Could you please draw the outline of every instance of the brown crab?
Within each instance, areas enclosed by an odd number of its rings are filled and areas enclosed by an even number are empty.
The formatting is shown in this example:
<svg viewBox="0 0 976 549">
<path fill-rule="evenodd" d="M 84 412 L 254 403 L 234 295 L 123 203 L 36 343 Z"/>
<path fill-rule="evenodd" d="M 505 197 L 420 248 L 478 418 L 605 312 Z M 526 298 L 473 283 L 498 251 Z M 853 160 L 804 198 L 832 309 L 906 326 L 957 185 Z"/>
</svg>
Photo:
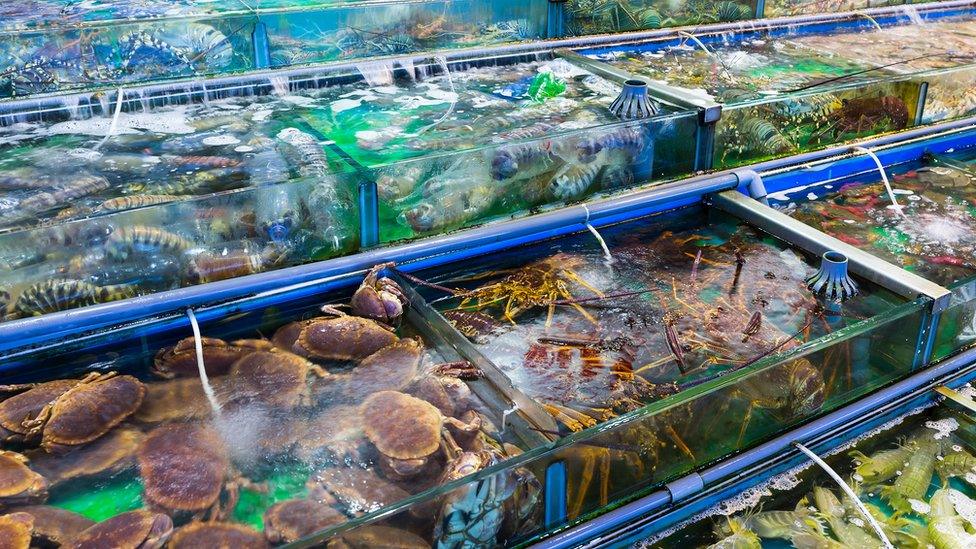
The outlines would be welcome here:
<svg viewBox="0 0 976 549">
<path fill-rule="evenodd" d="M 305 358 L 309 358 L 309 354 L 298 342 L 299 337 L 304 329 L 318 321 L 318 318 L 312 318 L 288 323 L 277 329 L 271 339 L 272 344 L 279 349 L 296 354 Z"/>
<path fill-rule="evenodd" d="M 100 549 L 108 547 L 147 549 L 155 549 L 163 546 L 172 534 L 173 530 L 173 521 L 166 515 L 143 510 L 137 510 L 121 514 L 96 524 L 82 532 L 64 546 L 73 549 Z"/>
<path fill-rule="evenodd" d="M 83 531 L 93 526 L 95 522 L 77 513 L 55 507 L 43 505 L 19 507 L 15 509 L 16 513 L 22 513 L 30 515 L 33 519 L 33 542 L 31 547 L 59 547 L 65 545 Z M 0 539 L 4 539 L 4 535 L 0 533 Z"/>
<path fill-rule="evenodd" d="M 143 499 L 151 508 L 171 513 L 189 514 L 194 517 L 207 515 L 211 518 L 219 520 L 236 505 L 239 487 L 248 484 L 244 478 L 235 478 L 224 443 L 216 430 L 209 426 L 197 424 L 170 424 L 158 427 L 148 434 L 137 452 L 137 458 L 141 477 L 144 485 Z M 221 508 L 221 495 L 227 492 L 226 504 Z"/>
<path fill-rule="evenodd" d="M 481 426 L 480 418 L 469 424 L 452 417 L 446 417 L 431 403 L 404 393 L 393 391 L 380 391 L 369 396 L 360 407 L 364 429 L 367 437 L 380 454 L 381 466 L 398 478 L 409 478 L 427 470 L 428 463 L 441 449 L 442 432 L 444 425 L 453 427 L 463 434 L 477 431 Z"/>
<path fill-rule="evenodd" d="M 357 467 L 329 467 L 313 474 L 306 484 L 311 499 L 327 505 L 340 505 L 351 515 L 359 515 L 377 510 L 407 498 L 410 494 L 394 484 L 379 477 L 374 472 Z"/>
<path fill-rule="evenodd" d="M 108 476 L 133 466 L 135 451 L 143 437 L 142 432 L 132 427 L 123 427 L 113 431 L 90 444 L 79 447 L 63 455 L 55 455 L 40 451 L 30 452 L 31 468 L 46 478 L 52 487 L 64 482 L 80 478 L 96 476 Z"/>
<path fill-rule="evenodd" d="M 199 373 L 195 345 L 195 338 L 191 336 L 181 340 L 171 347 L 161 349 L 155 356 L 152 371 L 156 376 L 166 379 L 177 377 L 198 377 Z M 226 374 L 234 362 L 254 351 L 253 347 L 249 345 L 240 345 L 215 338 L 203 337 L 201 341 L 205 367 L 209 376 L 217 376 Z"/>
<path fill-rule="evenodd" d="M 175 532 L 167 545 L 168 549 L 213 548 L 260 549 L 267 547 L 267 543 L 262 535 L 253 529 L 243 525 L 223 522 L 193 522 L 180 528 Z"/>
<path fill-rule="evenodd" d="M 212 412 L 212 408 L 206 396 L 200 378 L 178 378 L 170 380 L 145 384 L 147 394 L 141 406 L 132 417 L 139 423 L 154 424 L 166 421 L 183 421 L 208 418 Z M 210 383 L 216 391 L 224 386 L 226 377 L 210 378 Z"/>
<path fill-rule="evenodd" d="M 385 347 L 394 343 L 399 339 L 388 326 L 374 320 L 345 314 L 332 308 L 327 308 L 323 310 L 332 316 L 320 317 L 309 323 L 303 328 L 296 342 L 312 359 L 331 361 L 356 361 L 361 360 Z"/>
<path fill-rule="evenodd" d="M 309 375 L 325 378 L 331 376 L 324 369 L 297 355 L 276 349 L 272 351 L 254 351 L 234 363 L 228 376 L 233 391 L 228 400 L 235 405 L 259 404 L 273 408 L 287 410 L 310 403 Z"/>
<path fill-rule="evenodd" d="M 308 499 L 293 499 L 277 503 L 268 509 L 264 515 L 264 531 L 266 539 L 273 544 L 279 544 L 290 543 L 311 534 L 342 523 L 347 520 L 345 516 L 331 506 Z"/>
<path fill-rule="evenodd" d="M 404 338 L 378 350 L 364 359 L 350 372 L 343 384 L 343 391 L 348 398 L 358 399 L 377 391 L 390 390 L 400 390 L 406 386 L 417 376 L 423 353 L 423 344 L 419 338 Z"/>
<path fill-rule="evenodd" d="M 12 549 L 28 549 L 31 545 L 34 527 L 34 518 L 30 514 L 21 512 L 16 512 L 0 516 L 0 547 Z"/>
<path fill-rule="evenodd" d="M 408 304 L 408 300 L 399 284 L 387 277 L 380 277 L 379 273 L 385 269 L 393 266 L 392 262 L 373 266 L 367 274 L 363 282 L 353 295 L 350 301 L 351 309 L 354 315 L 379 321 L 389 325 L 399 325 L 405 308 Z"/>
<path fill-rule="evenodd" d="M 29 459 L 21 454 L 14 452 L 0 450 L 0 507 L 41 503 L 47 499 L 48 491 L 48 484 L 45 478 L 28 467 Z"/>
<path fill-rule="evenodd" d="M 7 393 L 18 393 L 0 402 L 0 437 L 6 442 L 23 442 L 29 430 L 23 423 L 34 420 L 41 411 L 51 402 L 55 400 L 80 382 L 81 380 L 65 379 L 51 381 L 38 384 L 8 385 L 0 387 L 0 392 Z"/>
<path fill-rule="evenodd" d="M 471 390 L 467 384 L 457 377 L 442 375 L 432 375 L 428 374 L 420 377 L 410 384 L 403 392 L 424 400 L 434 405 L 444 416 L 457 417 L 471 408 L 472 398 Z"/>
<path fill-rule="evenodd" d="M 107 433 L 139 408 L 146 393 L 144 385 L 134 377 L 126 375 L 118 376 L 114 371 L 104 374 L 92 373 L 42 409 L 35 419 L 23 423 L 28 429 L 27 438 L 41 434 L 41 447 L 51 453 L 63 453 L 77 446 L 91 442 Z"/>
</svg>

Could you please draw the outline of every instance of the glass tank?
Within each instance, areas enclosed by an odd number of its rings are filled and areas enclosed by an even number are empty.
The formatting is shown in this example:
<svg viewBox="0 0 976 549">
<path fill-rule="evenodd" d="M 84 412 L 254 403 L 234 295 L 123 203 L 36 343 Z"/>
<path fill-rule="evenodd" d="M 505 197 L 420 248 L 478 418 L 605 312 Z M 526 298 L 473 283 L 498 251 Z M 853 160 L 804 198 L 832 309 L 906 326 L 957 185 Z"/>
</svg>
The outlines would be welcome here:
<svg viewBox="0 0 976 549">
<path fill-rule="evenodd" d="M 210 321 L 212 311 L 200 310 L 199 353 L 185 317 L 109 332 L 4 361 L 4 392 L 0 407 L 5 436 L 0 462 L 4 472 L 30 478 L 29 489 L 4 498 L 5 512 L 61 513 L 68 541 L 122 535 L 119 525 L 153 520 L 162 539 L 178 545 L 217 546 L 216 540 L 232 539 L 246 546 L 286 544 L 317 530 L 386 511 L 405 502 L 420 502 L 424 509 L 409 528 L 384 531 L 412 547 L 420 545 L 464 512 L 426 496 L 440 486 L 496 464 L 546 440 L 513 411 L 512 403 L 448 346 L 410 309 L 408 297 L 374 272 L 355 294 L 335 294 L 322 309 L 323 296 L 285 296 L 270 306 L 244 306 Z M 519 529 L 538 507 L 539 483 L 529 471 L 520 471 L 491 496 L 517 500 L 527 512 L 498 520 L 497 527 Z M 110 537 L 119 548 L 136 546 Z M 54 405 L 49 415 L 41 411 L 49 401 Z"/>
<path fill-rule="evenodd" d="M 972 150 L 947 157 L 933 156 L 924 161 L 899 165 L 887 169 L 890 179 L 890 194 L 876 171 L 821 183 L 804 189 L 777 193 L 769 197 L 770 205 L 784 211 L 797 219 L 845 242 L 869 252 L 952 290 L 953 294 L 950 308 L 942 313 L 934 359 L 942 358 L 975 342 L 976 304 L 972 303 L 975 298 L 976 270 L 972 250 L 976 242 L 976 213 L 973 209 L 976 175 Z M 897 209 L 892 206 L 892 198 L 898 205 Z"/>
<path fill-rule="evenodd" d="M 882 541 L 870 520 L 894 547 L 971 547 L 975 540 L 970 528 L 976 520 L 976 479 L 973 469 L 976 464 L 976 432 L 972 416 L 945 404 L 912 412 L 830 451 L 825 460 L 846 482 L 859 501 L 847 496 L 833 479 L 811 462 L 771 478 L 759 472 L 754 486 L 683 523 L 633 545 L 638 548 L 677 547 L 882 547 Z M 973 395 L 972 387 L 963 388 L 967 398 Z"/>
<path fill-rule="evenodd" d="M 583 51 L 590 57 L 640 78 L 666 84 L 705 101 L 715 101 L 725 106 L 716 127 L 714 167 L 728 167 L 778 156 L 793 154 L 873 134 L 901 130 L 920 123 L 968 115 L 974 107 L 968 104 L 967 85 L 971 80 L 974 44 L 968 18 L 958 19 L 954 11 L 906 20 L 895 26 L 872 26 L 859 19 L 828 33 L 809 24 L 730 34 L 683 35 L 678 38 Z M 931 110 L 925 102 L 928 85 L 935 91 Z"/>
<path fill-rule="evenodd" d="M 637 122 L 623 122 L 608 108 L 620 92 L 620 85 L 543 50 L 521 57 L 481 58 L 450 64 L 434 61 L 428 65 L 407 67 L 379 62 L 363 69 L 364 79 L 324 89 L 300 111 L 302 121 L 336 144 L 355 164 L 373 171 L 378 192 L 380 242 L 386 242 L 454 229 L 504 217 L 522 216 L 539 207 L 579 201 L 597 192 L 610 192 L 691 173 L 693 169 L 697 128 L 696 114 L 663 104 L 657 116 Z"/>
<path fill-rule="evenodd" d="M 328 258 L 358 250 L 360 238 L 359 182 L 348 166 L 306 129 L 287 118 L 294 104 L 273 94 L 225 97 L 210 90 L 207 101 L 192 92 L 175 92 L 160 97 L 131 93 L 103 101 L 81 97 L 0 115 L 0 294 L 6 319 L 46 313 Z"/>
<path fill-rule="evenodd" d="M 465 47 L 493 45 L 547 37 L 547 2 L 488 2 L 433 0 L 416 2 L 332 0 L 220 0 L 214 1 L 198 0 L 133 2 L 116 0 L 80 1 L 40 0 L 28 2 L 4 2 L 0 11 L 0 97 L 18 97 L 51 92 L 99 88 L 180 78 L 197 78 L 267 68 L 274 68 Z"/>
<path fill-rule="evenodd" d="M 564 34 L 570 36 L 581 36 L 628 31 L 658 29 L 658 28 L 738 21 L 763 17 L 756 13 L 756 0 L 712 0 L 708 1 L 694 0 L 665 1 L 657 0 L 566 0 L 564 4 Z"/>
<path fill-rule="evenodd" d="M 517 267 L 515 293 L 543 302 L 524 309 L 494 333 L 510 345 L 520 337 L 527 348 L 551 348 L 552 365 L 535 362 L 546 355 L 529 350 L 525 370 L 548 368 L 557 388 L 578 387 L 559 415 L 551 415 L 537 387 L 545 378 L 517 377 L 502 355 L 464 337 L 437 309 L 459 322 L 429 284 L 480 286 L 472 265 L 410 275 L 381 269 L 337 278 L 198 309 L 201 362 L 184 315 L 165 316 L 2 357 L 5 381 L 0 420 L 11 435 L 3 443 L 6 470 L 32 480 L 13 508 L 30 513 L 59 513 L 82 540 L 133 522 L 151 525 L 178 541 L 229 537 L 278 543 L 319 543 L 334 537 L 356 546 L 395 538 L 406 547 L 527 542 L 566 522 L 575 522 L 858 397 L 911 372 L 925 300 L 907 302 L 858 278 L 863 293 L 830 312 L 815 309 L 803 293 L 784 293 L 812 270 L 804 256 L 723 216 L 707 221 L 696 210 L 627 223 L 604 233 L 617 262 L 608 267 L 590 233 L 496 256 L 496 267 Z M 558 251 L 561 264 L 554 283 L 523 276 Z M 563 416 L 598 417 L 600 424 L 577 431 Z M 642 273 L 624 263 L 628 253 L 660 269 Z M 486 321 L 501 306 L 485 303 L 481 311 L 455 310 Z M 651 243 L 673 245 L 662 258 Z M 587 317 L 617 331 L 594 330 Z M 552 307 L 552 331 L 541 330 Z M 579 279 L 602 293 L 590 297 Z M 616 390 L 609 394 L 601 388 L 611 377 Z M 433 293 L 426 303 L 414 288 Z M 495 273 L 478 271 L 487 285 Z M 572 323 L 588 329 L 589 340 Z"/>
</svg>

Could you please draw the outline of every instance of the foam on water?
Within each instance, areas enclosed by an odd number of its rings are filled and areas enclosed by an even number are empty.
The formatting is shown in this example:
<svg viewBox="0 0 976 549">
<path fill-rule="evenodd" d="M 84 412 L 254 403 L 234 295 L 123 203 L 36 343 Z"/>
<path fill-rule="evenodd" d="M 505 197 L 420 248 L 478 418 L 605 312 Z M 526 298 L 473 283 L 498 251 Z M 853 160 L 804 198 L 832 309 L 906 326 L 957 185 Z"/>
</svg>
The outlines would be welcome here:
<svg viewBox="0 0 976 549">
<path fill-rule="evenodd" d="M 925 427 L 937 431 L 932 437 L 936 440 L 947 438 L 956 430 L 961 426 L 955 418 L 950 417 L 944 419 L 925 422 Z"/>
<path fill-rule="evenodd" d="M 953 489 L 949 489 L 949 499 L 952 503 L 957 513 L 972 526 L 976 526 L 976 502 L 958 490 Z"/>
<path fill-rule="evenodd" d="M 170 111 L 165 114 L 140 112 L 132 113 L 121 112 L 118 117 L 116 127 L 112 130 L 112 119 L 106 118 L 92 118 L 84 120 L 71 120 L 54 124 L 37 130 L 36 135 L 85 135 L 101 137 L 110 135 L 129 134 L 139 134 L 147 132 L 166 134 L 186 134 L 195 133 L 195 129 L 187 123 L 185 106 Z"/>
</svg>

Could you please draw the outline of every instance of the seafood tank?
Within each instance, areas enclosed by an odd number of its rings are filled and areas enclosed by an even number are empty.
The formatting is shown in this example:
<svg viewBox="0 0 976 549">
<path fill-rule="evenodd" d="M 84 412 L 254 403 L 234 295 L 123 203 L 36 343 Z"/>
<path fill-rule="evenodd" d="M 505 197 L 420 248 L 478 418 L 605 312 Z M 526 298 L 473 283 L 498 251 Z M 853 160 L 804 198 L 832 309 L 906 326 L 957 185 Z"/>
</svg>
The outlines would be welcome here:
<svg viewBox="0 0 976 549">
<path fill-rule="evenodd" d="M 212 98 L 202 102 L 190 92 L 151 97 L 133 91 L 89 103 L 76 96 L 77 103 L 55 109 L 32 109 L 0 115 L 0 285 L 3 315 L 8 319 L 42 314 L 137 295 L 244 275 L 332 257 L 360 249 L 359 183 L 351 169 L 305 128 L 291 120 L 291 110 L 301 108 L 291 101 L 305 98 L 284 93 L 221 98 L 218 92 L 204 92 Z"/>
<path fill-rule="evenodd" d="M 971 529 L 976 521 L 976 456 L 974 423 L 971 412 L 959 412 L 945 404 L 912 412 L 833 450 L 825 460 L 848 485 L 859 501 L 845 494 L 835 481 L 811 463 L 762 481 L 733 499 L 725 501 L 684 523 L 635 545 L 640 548 L 685 546 L 716 547 L 883 547 L 871 520 L 894 547 L 971 547 L 976 541 Z M 972 387 L 965 387 L 966 398 L 973 396 Z"/>
<path fill-rule="evenodd" d="M 877 171 L 824 182 L 799 190 L 789 190 L 769 196 L 770 204 L 801 221 L 843 241 L 923 276 L 953 291 L 950 309 L 942 313 L 934 358 L 939 359 L 976 342 L 976 306 L 973 286 L 976 282 L 976 265 L 973 261 L 974 231 L 976 227 L 976 212 L 973 208 L 976 168 L 972 150 L 946 156 L 928 156 L 923 161 L 903 164 L 887 169 L 890 180 L 890 194 Z"/>
<path fill-rule="evenodd" d="M 516 532 L 535 520 L 540 484 L 526 468 L 506 470 L 507 483 L 488 494 L 497 504 L 482 523 L 472 509 L 481 494 L 452 490 L 460 478 L 496 464 L 545 439 L 531 430 L 509 402 L 410 311 L 409 297 L 377 270 L 371 271 L 355 293 L 320 307 L 319 296 L 290 299 L 200 325 L 203 337 L 195 341 L 188 326 L 139 335 L 125 329 L 4 363 L 5 377 L 0 413 L 4 436 L 0 470 L 18 480 L 0 494 L 6 517 L 33 516 L 33 538 L 39 543 L 54 536 L 56 544 L 101 539 L 101 546 L 136 547 L 144 540 L 170 541 L 170 546 L 214 546 L 235 543 L 250 547 L 290 543 L 308 534 L 382 512 L 405 501 L 426 502 L 406 529 L 373 526 L 345 535 L 348 543 L 358 546 L 394 536 L 406 547 L 426 547 L 433 542 L 448 544 L 466 534 L 464 526 L 481 524 L 485 537 L 501 529 Z"/>
<path fill-rule="evenodd" d="M 669 1 L 651 0 L 566 0 L 564 8 L 564 34 L 568 36 L 581 36 L 617 32 L 657 29 L 667 27 L 727 22 L 761 18 L 756 12 L 756 4 L 754 0 L 739 1 L 723 0 L 705 2 L 692 0 Z"/>
<path fill-rule="evenodd" d="M 780 430 L 839 406 L 910 371 L 915 358 L 920 314 L 927 301 L 908 302 L 859 278 L 860 294 L 842 304 L 821 302 L 806 287 L 805 278 L 817 272 L 804 254 L 717 212 L 707 221 L 694 209 L 621 225 L 602 231 L 612 262 L 589 232 L 523 250 L 511 258 L 498 257 L 408 277 L 455 332 L 449 338 L 466 358 L 503 374 L 510 384 L 552 417 L 539 430 L 558 442 L 556 449 L 538 459 L 550 466 L 555 459 L 568 469 L 567 518 L 575 521 L 711 461 L 750 446 Z M 405 512 L 387 522 L 395 525 L 408 520 Z"/>
<path fill-rule="evenodd" d="M 914 21 L 897 19 L 894 26 L 874 27 L 860 20 L 830 33 L 805 25 L 729 34 L 683 35 L 678 39 L 624 45 L 581 52 L 594 59 L 641 78 L 679 88 L 725 107 L 716 128 L 714 166 L 727 167 L 805 151 L 874 134 L 901 130 L 918 124 L 972 113 L 967 85 L 972 82 L 973 38 L 966 29 L 971 27 L 971 15 L 960 20 L 956 11 L 939 14 L 930 12 Z M 924 94 L 929 85 L 936 92 L 930 112 Z"/>
<path fill-rule="evenodd" d="M 169 79 L 222 75 L 263 68 L 277 68 L 324 62 L 403 54 L 442 49 L 493 45 L 547 37 L 547 4 L 543 2 L 357 2 L 345 0 L 209 1 L 93 1 L 40 0 L 27 2 L 4 2 L 0 11 L 0 98 L 61 91 L 117 87 L 119 83 L 139 83 Z"/>
<path fill-rule="evenodd" d="M 690 173 L 694 168 L 694 147 L 697 131 L 696 113 L 661 104 L 657 116 L 635 122 L 622 122 L 609 108 L 621 89 L 619 85 L 546 51 L 530 54 L 531 61 L 511 57 L 476 59 L 450 65 L 435 61 L 422 68 L 376 65 L 361 81 L 328 88 L 302 112 L 302 120 L 332 141 L 356 164 L 370 169 L 375 175 L 379 204 L 380 242 L 386 242 L 450 230 L 498 218 L 521 216 L 540 207 L 579 201 L 597 192 L 610 192 Z"/>
</svg>

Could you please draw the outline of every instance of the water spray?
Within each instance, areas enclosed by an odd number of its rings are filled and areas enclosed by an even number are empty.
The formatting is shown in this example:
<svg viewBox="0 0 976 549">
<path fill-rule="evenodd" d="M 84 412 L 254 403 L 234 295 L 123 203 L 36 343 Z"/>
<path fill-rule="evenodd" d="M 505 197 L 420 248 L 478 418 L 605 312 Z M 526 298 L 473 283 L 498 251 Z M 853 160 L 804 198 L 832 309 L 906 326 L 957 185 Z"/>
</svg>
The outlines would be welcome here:
<svg viewBox="0 0 976 549">
<path fill-rule="evenodd" d="M 202 338 L 198 322 L 191 308 L 186 310 L 186 314 L 189 319 L 193 333 L 196 353 L 198 371 L 202 386 L 206 396 L 216 417 L 220 415 L 220 406 L 209 380 L 205 367 L 203 355 Z"/>
</svg>

